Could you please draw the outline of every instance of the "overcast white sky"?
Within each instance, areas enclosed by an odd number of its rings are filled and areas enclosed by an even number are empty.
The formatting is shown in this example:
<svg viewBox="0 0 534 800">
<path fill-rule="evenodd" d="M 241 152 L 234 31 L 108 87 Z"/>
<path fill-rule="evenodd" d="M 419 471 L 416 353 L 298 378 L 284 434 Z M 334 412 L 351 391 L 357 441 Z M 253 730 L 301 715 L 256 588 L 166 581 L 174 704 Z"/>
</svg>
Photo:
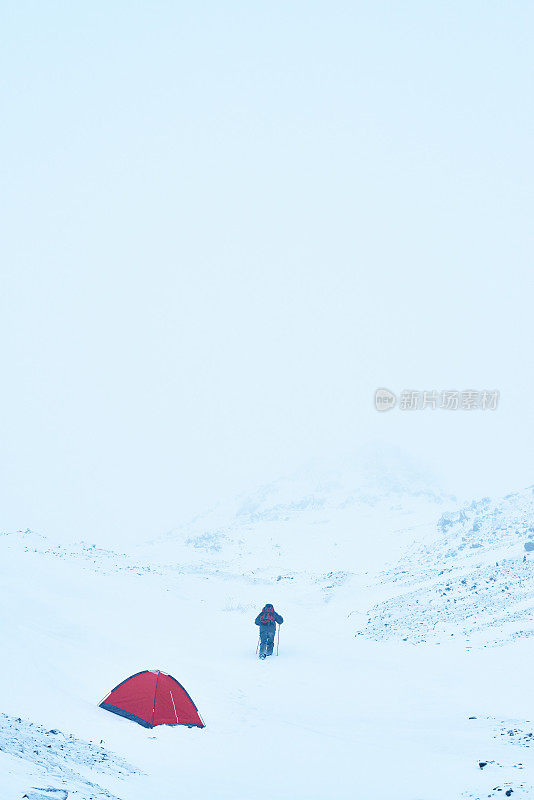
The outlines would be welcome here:
<svg viewBox="0 0 534 800">
<path fill-rule="evenodd" d="M 349 451 L 370 438 L 402 445 L 434 466 L 453 490 L 488 493 L 533 484 L 533 100 L 534 7 L 531 2 L 219 2 L 29 2 L 4 0 L 0 8 L 2 105 L 1 370 L 1 528 L 34 528 L 50 534 L 118 541 L 161 533 L 216 499 L 293 470 L 308 459 Z M 377 386 L 393 389 L 500 389 L 502 402 L 496 412 L 394 411 L 380 415 L 372 407 Z"/>
</svg>

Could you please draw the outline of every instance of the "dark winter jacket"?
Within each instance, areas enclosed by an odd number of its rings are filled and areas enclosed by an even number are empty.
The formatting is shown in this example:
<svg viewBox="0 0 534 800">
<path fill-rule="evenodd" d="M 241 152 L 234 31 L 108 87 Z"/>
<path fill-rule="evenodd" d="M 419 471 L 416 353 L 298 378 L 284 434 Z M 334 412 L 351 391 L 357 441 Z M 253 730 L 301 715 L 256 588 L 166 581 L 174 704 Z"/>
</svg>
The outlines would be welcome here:
<svg viewBox="0 0 534 800">
<path fill-rule="evenodd" d="M 276 613 L 272 605 L 268 604 L 268 605 L 264 607 L 258 616 L 256 617 L 255 624 L 260 627 L 260 635 L 262 632 L 275 634 L 274 633 L 276 630 L 276 623 L 281 624 L 284 622 L 282 616 Z M 266 622 L 268 623 L 261 622 L 261 617 L 264 610 L 269 608 L 273 610 L 273 623 Z"/>
</svg>

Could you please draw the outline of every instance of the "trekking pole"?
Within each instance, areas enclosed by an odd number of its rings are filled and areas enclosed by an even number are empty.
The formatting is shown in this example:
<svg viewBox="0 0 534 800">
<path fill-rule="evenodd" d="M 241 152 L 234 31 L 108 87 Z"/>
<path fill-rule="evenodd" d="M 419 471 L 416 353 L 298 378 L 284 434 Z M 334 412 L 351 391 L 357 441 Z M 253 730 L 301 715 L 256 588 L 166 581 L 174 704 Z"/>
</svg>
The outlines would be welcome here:
<svg viewBox="0 0 534 800">
<path fill-rule="evenodd" d="M 259 634 L 258 639 L 256 650 L 256 656 L 258 653 L 260 642 L 260 636 Z"/>
<path fill-rule="evenodd" d="M 279 647 L 280 629 L 280 624 L 278 624 L 277 641 L 277 650 L 276 654 L 278 658 L 279 652 Z"/>
</svg>

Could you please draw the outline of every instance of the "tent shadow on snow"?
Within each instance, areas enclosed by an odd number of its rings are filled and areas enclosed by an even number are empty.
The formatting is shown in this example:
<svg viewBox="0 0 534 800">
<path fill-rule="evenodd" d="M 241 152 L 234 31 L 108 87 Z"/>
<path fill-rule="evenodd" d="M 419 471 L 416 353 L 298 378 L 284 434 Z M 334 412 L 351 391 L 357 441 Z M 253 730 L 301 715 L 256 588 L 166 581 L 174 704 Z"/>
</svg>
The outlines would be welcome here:
<svg viewBox="0 0 534 800">
<path fill-rule="evenodd" d="M 159 725 L 184 725 L 190 728 L 195 727 L 204 728 L 205 726 L 196 706 L 187 691 L 175 678 L 158 670 L 146 670 L 130 676 L 112 690 L 98 706 L 102 708 L 139 724 L 149 729 Z"/>
</svg>

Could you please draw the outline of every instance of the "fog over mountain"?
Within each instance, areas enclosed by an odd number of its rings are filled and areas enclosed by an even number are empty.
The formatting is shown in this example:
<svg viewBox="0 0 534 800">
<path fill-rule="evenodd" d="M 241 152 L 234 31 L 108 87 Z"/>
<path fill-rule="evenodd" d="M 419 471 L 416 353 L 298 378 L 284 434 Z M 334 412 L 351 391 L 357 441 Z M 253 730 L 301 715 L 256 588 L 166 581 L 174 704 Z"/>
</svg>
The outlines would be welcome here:
<svg viewBox="0 0 534 800">
<path fill-rule="evenodd" d="M 0 629 L 0 799 L 59 800 L 247 800 L 461 800 L 534 798 L 532 667 L 534 656 L 533 494 L 534 437 L 532 88 L 534 4 L 483 2 L 233 2 L 4 0 L 0 5 L 2 191 L 0 195 Z M 171 689 L 178 689 L 206 726 L 191 728 Z M 378 388 L 391 406 L 376 407 Z"/>
</svg>

